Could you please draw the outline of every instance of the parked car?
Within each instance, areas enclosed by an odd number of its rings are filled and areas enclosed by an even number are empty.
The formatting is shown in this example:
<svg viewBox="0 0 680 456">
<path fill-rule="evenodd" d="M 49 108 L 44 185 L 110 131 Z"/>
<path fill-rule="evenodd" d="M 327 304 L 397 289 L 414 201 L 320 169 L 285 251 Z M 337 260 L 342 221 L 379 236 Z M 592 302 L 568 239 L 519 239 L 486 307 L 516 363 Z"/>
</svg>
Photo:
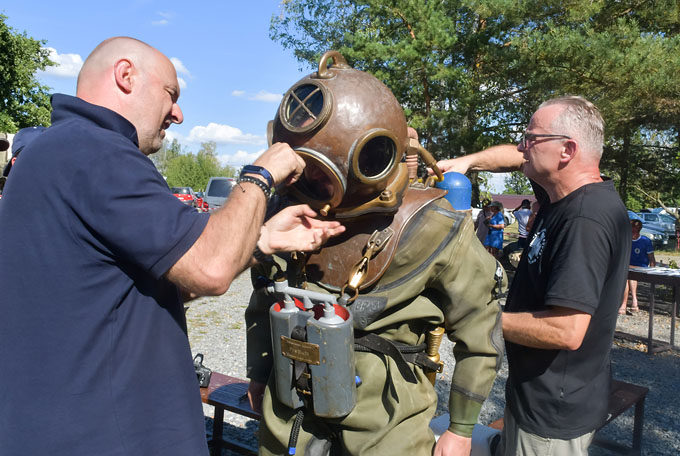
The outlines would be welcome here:
<svg viewBox="0 0 680 456">
<path fill-rule="evenodd" d="M 664 231 L 657 229 L 650 223 L 645 224 L 645 223 L 641 216 L 642 213 L 636 213 L 632 211 L 628 210 L 628 215 L 631 220 L 638 220 L 642 222 L 643 226 L 641 230 L 641 235 L 645 236 L 651 240 L 653 245 L 655 249 L 668 245 L 668 241 L 669 237 Z"/>
<path fill-rule="evenodd" d="M 236 179 L 224 177 L 211 177 L 206 187 L 204 200 L 208 206 L 208 210 L 213 210 L 222 206 L 231 192 L 232 188 L 236 185 Z"/>
<path fill-rule="evenodd" d="M 646 226 L 655 230 L 664 232 L 668 237 L 675 237 L 675 219 L 667 215 L 650 212 L 640 212 L 636 214 L 640 217 L 644 227 Z"/>
<path fill-rule="evenodd" d="M 504 209 L 503 213 L 506 227 L 509 225 L 513 224 L 515 222 L 515 218 L 514 214 L 511 209 L 504 208 Z"/>
<path fill-rule="evenodd" d="M 196 200 L 195 195 L 191 187 L 172 187 L 171 192 L 183 203 L 188 205 L 195 206 Z"/>
<path fill-rule="evenodd" d="M 205 195 L 204 192 L 195 192 L 196 201 L 195 204 L 196 207 L 199 212 L 205 212 L 209 210 L 208 208 L 208 204 L 204 199 Z"/>
<path fill-rule="evenodd" d="M 647 226 L 643 225 L 640 234 L 650 239 L 655 249 L 667 246 L 669 241 L 669 238 L 667 234 L 661 231 L 656 230 Z"/>
</svg>

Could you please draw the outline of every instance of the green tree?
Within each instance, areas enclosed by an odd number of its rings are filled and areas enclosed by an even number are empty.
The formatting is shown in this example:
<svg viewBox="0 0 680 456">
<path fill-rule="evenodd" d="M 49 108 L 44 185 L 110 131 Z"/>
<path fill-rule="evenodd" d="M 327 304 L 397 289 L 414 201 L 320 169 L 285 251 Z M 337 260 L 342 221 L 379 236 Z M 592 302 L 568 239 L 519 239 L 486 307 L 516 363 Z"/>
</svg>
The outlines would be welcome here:
<svg viewBox="0 0 680 456">
<path fill-rule="evenodd" d="M 286 0 L 281 15 L 272 18 L 270 36 L 292 51 L 303 64 L 315 65 L 321 53 L 329 49 L 339 50 L 355 68 L 369 71 L 388 85 L 405 109 L 410 124 L 419 130 L 427 148 L 441 159 L 473 152 L 492 144 L 516 141 L 540 101 L 562 94 L 580 94 L 597 103 L 607 122 L 606 152 L 601 169 L 614 177 L 625 200 L 630 186 L 642 183 L 656 186 L 670 203 L 678 200 L 677 178 L 665 176 L 677 176 L 680 97 L 679 3 L 675 0 L 645 2 L 638 0 L 566 0 L 554 3 L 543 0 L 446 0 L 427 2 L 411 0 Z M 657 172 L 637 173 L 640 162 L 648 163 L 646 168 Z M 478 176 L 470 175 L 474 187 Z M 650 138 L 667 138 L 662 142 Z"/>
<path fill-rule="evenodd" d="M 184 153 L 184 149 L 177 139 L 173 139 L 170 143 L 166 138 L 163 142 L 160 150 L 150 156 L 150 158 L 158 170 L 162 175 L 167 177 L 167 171 L 169 162 L 173 159 Z"/>
<path fill-rule="evenodd" d="M 680 64 L 680 5 L 675 1 L 642 2 L 632 0 L 596 2 L 578 1 L 564 2 L 560 5 L 537 11 L 537 15 L 528 18 L 532 25 L 511 39 L 512 44 L 517 50 L 517 64 L 512 77 L 539 101 L 557 94 L 580 93 L 597 104 L 607 123 L 607 135 L 602 170 L 616 179 L 623 200 L 633 204 L 640 194 L 629 194 L 629 188 L 639 186 L 656 189 L 675 202 L 680 195 L 677 187 L 678 159 L 678 128 L 677 119 L 680 114 L 680 74 L 677 70 Z"/>
<path fill-rule="evenodd" d="M 498 26 L 473 11 L 465 0 L 448 0 L 433 2 L 398 0 L 387 2 L 380 0 L 349 1 L 321 0 L 291 0 L 284 2 L 282 15 L 272 18 L 270 36 L 292 50 L 298 59 L 313 66 L 325 50 L 334 49 L 340 51 L 354 68 L 370 72 L 387 85 L 403 105 L 410 124 L 418 130 L 426 148 L 439 158 L 451 157 L 479 150 L 490 145 L 509 140 L 514 122 L 512 114 L 523 106 L 512 103 L 515 90 L 509 88 L 501 77 L 507 63 L 496 36 Z M 478 199 L 478 179 L 472 175 L 474 199 Z"/>
<path fill-rule="evenodd" d="M 47 126 L 50 122 L 50 116 L 49 87 L 37 83 L 36 72 L 54 64 L 48 57 L 50 52 L 44 48 L 46 41 L 30 38 L 25 33 L 19 33 L 6 24 L 7 16 L 0 14 L 0 131 L 13 132 L 25 127 L 40 125 Z"/>
<path fill-rule="evenodd" d="M 505 193 L 508 194 L 525 195 L 534 193 L 529 181 L 522 172 L 515 171 L 506 176 L 504 180 L 505 186 Z"/>
<path fill-rule="evenodd" d="M 181 145 L 175 140 L 167 147 L 167 160 L 164 164 L 165 175 L 169 186 L 187 186 L 192 187 L 196 192 L 206 188 L 209 178 L 215 176 L 234 177 L 236 173 L 235 169 L 229 166 L 222 167 L 219 162 L 216 155 L 216 143 L 212 141 L 202 143 L 197 154 L 185 153 Z"/>
</svg>

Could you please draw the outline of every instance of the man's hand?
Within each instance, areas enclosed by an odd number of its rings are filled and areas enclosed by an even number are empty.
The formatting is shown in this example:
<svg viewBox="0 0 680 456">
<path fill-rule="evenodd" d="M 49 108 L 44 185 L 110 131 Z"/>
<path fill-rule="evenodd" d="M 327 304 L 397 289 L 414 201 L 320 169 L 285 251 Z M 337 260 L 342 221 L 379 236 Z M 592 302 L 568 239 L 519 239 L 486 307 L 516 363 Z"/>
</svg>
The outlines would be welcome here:
<svg viewBox="0 0 680 456">
<path fill-rule="evenodd" d="M 262 414 L 262 405 L 263 397 L 266 386 L 266 384 L 250 380 L 248 389 L 247 393 L 251 408 L 256 412 Z"/>
<path fill-rule="evenodd" d="M 518 151 L 516 145 L 503 145 L 493 146 L 480 152 L 438 162 L 437 166 L 443 173 L 455 171 L 463 174 L 474 171 L 505 172 L 518 171 L 522 171 L 522 166 L 525 161 L 522 152 Z"/>
<path fill-rule="evenodd" d="M 437 162 L 437 166 L 442 173 L 451 172 L 457 172 L 461 174 L 466 174 L 469 168 L 467 156 L 463 156 L 463 157 L 444 160 Z M 435 175 L 431 168 L 427 168 L 429 175 Z"/>
<path fill-rule="evenodd" d="M 434 456 L 469 456 L 471 452 L 471 438 L 463 437 L 446 430 L 439 438 L 435 447 Z"/>
<path fill-rule="evenodd" d="M 288 185 L 296 181 L 300 176 L 305 166 L 304 160 L 286 143 L 275 143 L 254 162 L 254 165 L 262 166 L 273 176 L 275 186 L 282 183 Z"/>
<path fill-rule="evenodd" d="M 312 251 L 317 249 L 331 237 L 339 234 L 345 231 L 345 227 L 336 221 L 323 221 L 315 219 L 316 214 L 307 204 L 287 207 L 273 217 L 263 225 L 257 245 L 264 254 L 271 254 L 278 251 Z"/>
</svg>

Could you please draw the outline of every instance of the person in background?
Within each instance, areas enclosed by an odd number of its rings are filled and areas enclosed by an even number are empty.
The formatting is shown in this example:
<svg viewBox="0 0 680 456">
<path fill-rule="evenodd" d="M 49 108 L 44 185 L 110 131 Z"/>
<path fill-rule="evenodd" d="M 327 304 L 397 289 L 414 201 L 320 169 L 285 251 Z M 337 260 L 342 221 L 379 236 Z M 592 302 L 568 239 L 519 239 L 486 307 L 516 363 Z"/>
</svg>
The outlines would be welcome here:
<svg viewBox="0 0 680 456">
<path fill-rule="evenodd" d="M 51 126 L 27 144 L 8 181 L 0 208 L 0 313 L 0 365 L 17 367 L 0 369 L 0 454 L 4 456 L 56 454 L 73 456 L 114 455 L 135 456 L 161 454 L 167 456 L 208 455 L 200 392 L 191 354 L 182 298 L 225 293 L 236 276 L 255 262 L 256 257 L 278 251 L 315 250 L 331 236 L 345 230 L 338 222 L 320 222 L 308 206 L 289 207 L 262 224 L 271 187 L 295 181 L 304 169 L 304 161 L 285 143 L 274 144 L 240 175 L 239 184 L 223 207 L 210 214 L 200 213 L 176 200 L 148 156 L 161 148 L 167 127 L 184 121 L 178 102 L 180 90 L 174 66 L 166 56 L 146 43 L 125 36 L 105 39 L 86 59 L 78 76 L 76 96 L 53 94 Z"/>
<path fill-rule="evenodd" d="M 541 209 L 535 219 L 528 247 L 521 259 L 508 294 L 502 320 L 503 333 L 506 344 L 509 372 L 506 388 L 506 405 L 503 435 L 495 455 L 587 455 L 596 430 L 606 419 L 611 380 L 610 354 L 617 317 L 628 272 L 628 251 L 631 241 L 627 211 L 611 180 L 601 177 L 599 167 L 604 143 L 604 122 L 597 108 L 586 99 L 576 96 L 565 96 L 546 101 L 534 113 L 518 146 L 501 145 L 473 154 L 437 163 L 441 171 L 483 171 L 502 172 L 521 170 L 530 180 Z"/>
<path fill-rule="evenodd" d="M 490 208 L 489 209 L 490 200 L 486 199 L 482 201 L 482 209 L 478 214 L 475 222 L 475 226 L 476 234 L 481 243 L 483 244 L 486 238 L 489 231 L 488 225 L 488 221 L 492 214 Z"/>
<path fill-rule="evenodd" d="M 10 145 L 8 139 L 7 134 L 3 132 L 0 132 L 0 152 L 4 152 L 8 149 Z M 0 197 L 1 199 L 3 189 L 6 181 L 6 176 L 2 175 L 1 177 L 0 175 Z"/>
<path fill-rule="evenodd" d="M 489 253 L 497 259 L 499 258 L 503 247 L 503 236 L 505 224 L 503 214 L 503 208 L 501 203 L 497 201 L 494 201 L 489 204 L 491 215 L 486 219 L 485 224 L 488 228 L 488 233 L 483 243 Z"/>
<path fill-rule="evenodd" d="M 12 157 L 5 166 L 3 170 L 3 176 L 8 177 L 11 170 L 17 160 L 18 156 L 25 146 L 31 142 L 47 129 L 41 126 L 34 126 L 21 129 L 16 134 L 13 139 L 12 146 Z"/>
<path fill-rule="evenodd" d="M 540 202 L 536 201 L 532 203 L 531 208 L 531 212 L 532 212 L 527 223 L 526 228 L 528 233 L 530 233 L 531 229 L 532 229 L 534 220 L 535 220 L 539 210 L 540 210 Z"/>
<path fill-rule="evenodd" d="M 518 207 L 513 210 L 513 213 L 518 223 L 518 245 L 522 250 L 527 244 L 527 238 L 529 232 L 527 228 L 527 224 L 531 215 L 532 215 L 532 211 L 530 208 L 531 203 L 528 199 L 524 199 Z"/>
<path fill-rule="evenodd" d="M 7 133 L 1 132 L 0 133 L 0 152 L 6 151 L 10 146 Z"/>
<path fill-rule="evenodd" d="M 640 234 L 642 227 L 642 222 L 639 220 L 631 220 L 632 242 L 630 260 L 630 265 L 638 267 L 656 267 L 653 244 L 650 239 Z M 631 315 L 639 312 L 637 293 L 637 281 L 628 279 L 627 282 L 622 303 L 619 309 L 619 315 L 625 315 L 627 311 L 628 294 L 630 289 L 632 304 L 628 310 Z"/>
</svg>

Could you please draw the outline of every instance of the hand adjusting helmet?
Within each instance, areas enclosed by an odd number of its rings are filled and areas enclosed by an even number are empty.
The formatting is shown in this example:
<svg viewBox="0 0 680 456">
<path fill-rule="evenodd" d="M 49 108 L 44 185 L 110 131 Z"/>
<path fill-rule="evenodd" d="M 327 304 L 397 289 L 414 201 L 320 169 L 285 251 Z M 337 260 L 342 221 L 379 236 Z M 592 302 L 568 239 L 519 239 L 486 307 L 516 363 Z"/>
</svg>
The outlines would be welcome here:
<svg viewBox="0 0 680 456">
<path fill-rule="evenodd" d="M 270 142 L 286 142 L 305 160 L 306 166 L 303 176 L 290 188 L 297 198 L 325 214 L 332 213 L 335 218 L 344 218 L 377 212 L 395 212 L 400 204 L 402 195 L 408 184 L 408 175 L 405 164 L 400 162 L 408 145 L 407 124 L 402 108 L 390 90 L 380 81 L 367 73 L 351 68 L 339 51 L 329 51 L 321 57 L 318 70 L 294 84 L 284 96 L 274 120 L 269 124 L 268 135 Z M 329 59 L 334 63 L 328 67 Z"/>
</svg>

